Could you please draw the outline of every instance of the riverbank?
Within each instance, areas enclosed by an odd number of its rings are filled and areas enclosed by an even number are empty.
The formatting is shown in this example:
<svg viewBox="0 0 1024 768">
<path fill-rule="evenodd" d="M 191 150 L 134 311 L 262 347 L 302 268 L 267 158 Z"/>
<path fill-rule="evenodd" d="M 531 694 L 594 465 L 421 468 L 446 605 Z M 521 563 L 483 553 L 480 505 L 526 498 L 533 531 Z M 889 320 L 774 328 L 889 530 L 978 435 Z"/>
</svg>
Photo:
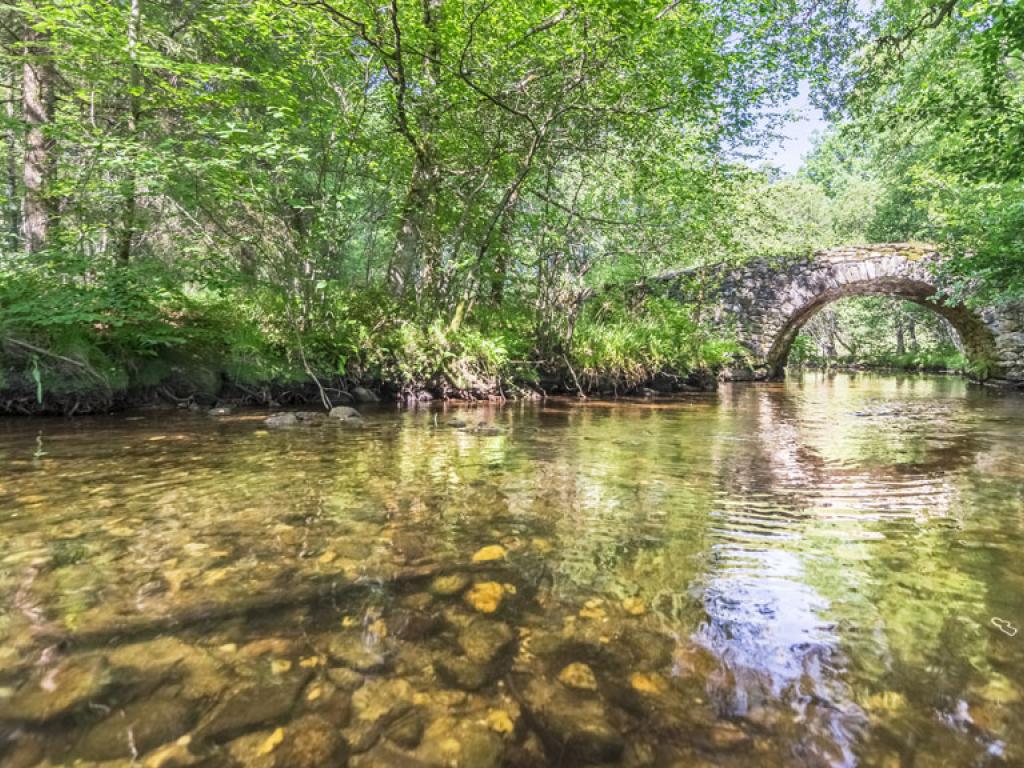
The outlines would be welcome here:
<svg viewBox="0 0 1024 768">
<path fill-rule="evenodd" d="M 330 376 L 310 376 L 288 380 L 257 382 L 235 380 L 209 369 L 180 372 L 154 385 L 115 389 L 109 386 L 41 388 L 32 379 L 11 370 L 1 379 L 9 385 L 0 390 L 0 416 L 78 415 L 112 413 L 141 408 L 174 407 L 198 411 L 259 406 L 271 408 L 308 407 L 326 410 L 333 406 L 377 402 L 396 402 L 408 405 L 436 401 L 524 401 L 564 395 L 593 398 L 648 397 L 686 392 L 713 391 L 719 383 L 715 372 L 707 369 L 675 373 L 662 373 L 633 382 L 619 378 L 582 375 L 567 367 L 551 367 L 528 377 L 510 378 L 495 376 L 459 385 L 444 376 L 416 384 L 392 380 Z"/>
</svg>

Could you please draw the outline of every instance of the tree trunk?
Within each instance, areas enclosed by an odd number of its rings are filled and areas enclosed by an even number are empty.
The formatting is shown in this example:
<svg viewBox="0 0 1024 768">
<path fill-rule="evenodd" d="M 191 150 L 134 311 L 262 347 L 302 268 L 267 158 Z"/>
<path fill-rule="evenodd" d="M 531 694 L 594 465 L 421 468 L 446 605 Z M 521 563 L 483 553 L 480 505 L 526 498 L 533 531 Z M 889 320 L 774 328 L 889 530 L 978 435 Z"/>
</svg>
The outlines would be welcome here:
<svg viewBox="0 0 1024 768">
<path fill-rule="evenodd" d="M 440 240 L 437 226 L 438 196 L 440 184 L 440 170 L 436 163 L 431 148 L 425 148 L 415 159 L 409 187 L 403 205 L 397 234 L 395 252 L 389 276 L 393 292 L 401 294 L 413 289 L 418 299 L 427 290 L 435 277 L 434 273 L 440 257 Z"/>
<path fill-rule="evenodd" d="M 11 252 L 18 251 L 21 228 L 21 212 L 17 176 L 17 139 L 14 126 L 15 118 L 16 73 L 13 68 L 8 72 L 6 114 L 9 126 L 5 133 L 4 139 L 6 152 L 5 175 L 7 249 Z"/>
<path fill-rule="evenodd" d="M 127 48 L 130 72 L 129 77 L 129 99 L 128 132 L 131 142 L 137 141 L 138 126 L 141 109 L 141 100 L 139 92 L 141 85 L 141 75 L 138 64 L 138 43 L 141 25 L 141 0 L 131 0 L 127 33 Z M 132 247 L 136 223 L 137 174 L 133 165 L 129 170 L 125 185 L 122 228 L 117 251 L 118 262 L 127 263 L 131 260 Z"/>
<path fill-rule="evenodd" d="M 54 213 L 52 202 L 47 198 L 46 188 L 50 178 L 52 141 L 46 134 L 52 121 L 54 72 L 50 61 L 46 35 L 28 27 L 25 31 L 22 99 L 23 115 L 27 127 L 23 171 L 25 192 L 23 214 L 24 242 L 29 254 L 42 250 L 47 244 Z"/>
<path fill-rule="evenodd" d="M 408 190 L 402 208 L 393 260 L 389 272 L 389 279 L 394 293 L 407 294 L 412 289 L 418 302 L 432 292 L 440 265 L 441 248 L 438 215 L 438 196 L 440 191 L 441 171 L 434 134 L 436 129 L 436 93 L 441 71 L 442 49 L 440 31 L 442 0 L 421 0 L 422 20 L 428 35 L 428 43 L 423 54 L 423 81 L 419 83 L 417 100 L 420 105 L 414 134 L 409 125 L 406 100 L 411 84 L 406 79 L 396 2 L 392 4 L 392 17 L 396 38 L 398 105 L 399 129 L 414 149 L 414 162 Z"/>
<path fill-rule="evenodd" d="M 909 349 L 914 352 L 918 352 L 920 348 L 916 334 L 916 321 L 912 318 L 908 318 L 907 327 L 907 336 L 909 343 Z"/>
<path fill-rule="evenodd" d="M 896 334 L 896 354 L 900 356 L 904 355 L 906 351 L 904 323 L 901 315 L 897 315 L 895 320 L 896 326 L 895 330 Z"/>
</svg>

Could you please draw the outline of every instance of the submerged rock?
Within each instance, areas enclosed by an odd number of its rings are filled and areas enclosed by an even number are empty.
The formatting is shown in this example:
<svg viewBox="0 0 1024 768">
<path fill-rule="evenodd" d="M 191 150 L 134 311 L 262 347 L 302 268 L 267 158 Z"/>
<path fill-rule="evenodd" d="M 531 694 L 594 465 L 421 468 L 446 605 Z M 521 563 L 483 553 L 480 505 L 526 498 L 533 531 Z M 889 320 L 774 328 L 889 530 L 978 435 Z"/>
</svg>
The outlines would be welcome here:
<svg viewBox="0 0 1024 768">
<path fill-rule="evenodd" d="M 332 659 L 357 672 L 365 674 L 374 674 L 383 672 L 390 668 L 390 661 L 379 641 L 369 641 L 363 638 L 361 634 L 349 632 L 332 637 L 328 649 L 328 654 Z"/>
<path fill-rule="evenodd" d="M 490 545 L 480 549 L 473 555 L 472 559 L 473 563 L 491 562 L 505 559 L 506 555 L 506 549 L 500 545 Z"/>
<path fill-rule="evenodd" d="M 501 764 L 504 748 L 502 739 L 485 725 L 479 723 L 446 717 L 441 717 L 429 725 L 423 735 L 422 743 L 418 751 L 419 756 L 429 765 L 450 766 L 461 768 L 495 768 Z"/>
<path fill-rule="evenodd" d="M 579 690 L 596 691 L 598 686 L 596 678 L 592 669 L 586 664 L 575 662 L 564 667 L 558 676 L 559 681 L 565 685 Z"/>
<path fill-rule="evenodd" d="M 396 719 L 386 730 L 384 735 L 389 740 L 406 749 L 414 749 L 420 744 L 425 727 L 423 714 L 417 709 L 413 708 Z"/>
<path fill-rule="evenodd" d="M 495 582 L 476 582 L 464 596 L 467 603 L 476 610 L 483 613 L 493 613 L 497 611 L 503 600 L 506 590 L 502 584 Z"/>
<path fill-rule="evenodd" d="M 327 419 L 327 414 L 317 411 L 299 411 L 294 413 L 294 415 L 298 421 L 304 424 L 323 424 Z"/>
<path fill-rule="evenodd" d="M 442 597 L 449 597 L 461 594 L 469 585 L 470 579 L 467 575 L 460 573 L 452 573 L 454 574 L 440 575 L 434 578 L 429 586 L 429 590 L 431 594 Z"/>
<path fill-rule="evenodd" d="M 344 730 L 344 735 L 353 752 L 363 752 L 369 749 L 377 742 L 385 728 L 413 709 L 413 691 L 409 683 L 400 678 L 392 678 L 369 681 L 352 696 L 353 718 L 348 728 Z"/>
<path fill-rule="evenodd" d="M 191 726 L 194 718 L 194 707 L 180 696 L 177 690 L 163 692 L 150 698 L 131 703 L 90 728 L 77 746 L 78 755 L 87 759 L 100 761 L 132 758 L 137 754 L 142 755 L 156 748 L 169 743 L 184 735 Z"/>
<path fill-rule="evenodd" d="M 609 720 L 609 713 L 600 698 L 595 695 L 583 695 L 571 689 L 540 677 L 533 677 L 520 693 L 520 703 L 538 730 L 550 754 L 561 756 L 576 763 L 616 761 L 621 755 L 624 747 L 624 741 L 619 731 Z"/>
<path fill-rule="evenodd" d="M 84 709 L 91 704 L 100 704 L 102 697 L 112 689 L 114 678 L 110 665 L 105 657 L 96 654 L 68 658 L 52 669 L 42 671 L 39 675 L 24 684 L 9 697 L 0 699 L 0 723 L 5 721 L 41 724 L 64 718 Z"/>
<path fill-rule="evenodd" d="M 254 682 L 242 685 L 229 692 L 213 710 L 197 731 L 197 737 L 201 740 L 225 741 L 265 725 L 285 720 L 291 713 L 299 694 L 309 679 L 310 673 L 304 670 L 292 675 Z"/>
<path fill-rule="evenodd" d="M 352 758 L 349 764 L 354 768 L 496 768 L 501 765 L 504 754 L 504 741 L 484 724 L 473 721 L 459 719 L 449 716 L 441 716 L 427 726 L 418 745 L 414 747 L 405 747 L 389 739 L 382 739 L 371 749 Z"/>
<path fill-rule="evenodd" d="M 236 763 L 252 768 L 327 768 L 331 766 L 344 765 L 347 755 L 347 745 L 337 729 L 328 721 L 316 715 L 308 715 L 299 718 L 283 727 L 251 733 L 236 739 L 227 745 L 227 752 Z"/>
</svg>

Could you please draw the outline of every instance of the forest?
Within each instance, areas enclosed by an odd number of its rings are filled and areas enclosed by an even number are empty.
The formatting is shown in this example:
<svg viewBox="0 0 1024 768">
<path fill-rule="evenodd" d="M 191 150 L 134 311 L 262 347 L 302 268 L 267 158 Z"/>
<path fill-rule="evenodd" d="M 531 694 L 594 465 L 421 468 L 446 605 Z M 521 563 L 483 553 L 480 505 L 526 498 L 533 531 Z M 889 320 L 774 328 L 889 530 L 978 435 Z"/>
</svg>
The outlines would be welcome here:
<svg viewBox="0 0 1024 768">
<path fill-rule="evenodd" d="M 539 391 L 624 392 L 660 376 L 681 380 L 713 373 L 744 350 L 729 335 L 709 326 L 699 296 L 688 304 L 666 296 L 649 277 L 774 255 L 799 256 L 837 244 L 914 241 L 934 243 L 944 254 L 951 300 L 996 304 L 1024 298 L 1024 8 L 1011 0 L 790 0 L 689 2 L 653 0 L 389 0 L 13 0 L 0 7 L 3 167 L 0 269 L 0 410 L 13 413 L 98 411 L 154 399 L 182 402 L 321 400 L 360 384 L 399 398 L 513 396 Z M 807 363 L 845 362 L 954 369 L 963 365 L 954 334 L 933 315 L 883 299 L 830 307 L 806 326 L 795 355 Z M 758 158 L 787 122 L 787 104 L 804 87 L 830 120 L 797 174 L 785 174 Z"/>
</svg>

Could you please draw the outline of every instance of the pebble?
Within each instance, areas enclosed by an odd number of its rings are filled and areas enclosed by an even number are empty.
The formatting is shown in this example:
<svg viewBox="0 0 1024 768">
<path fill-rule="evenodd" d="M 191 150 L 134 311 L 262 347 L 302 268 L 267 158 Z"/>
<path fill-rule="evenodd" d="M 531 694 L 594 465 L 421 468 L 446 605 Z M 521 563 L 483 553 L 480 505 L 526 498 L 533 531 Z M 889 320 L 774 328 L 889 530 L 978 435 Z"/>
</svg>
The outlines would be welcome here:
<svg viewBox="0 0 1024 768">
<path fill-rule="evenodd" d="M 502 584 L 495 582 L 476 582 L 464 596 L 467 603 L 477 611 L 488 614 L 496 612 L 502 603 L 506 590 Z"/>
<path fill-rule="evenodd" d="M 596 678 L 593 671 L 588 665 L 578 662 L 570 664 L 563 668 L 558 676 L 559 681 L 565 685 L 578 690 L 591 691 L 596 691 L 598 686 Z"/>
</svg>

